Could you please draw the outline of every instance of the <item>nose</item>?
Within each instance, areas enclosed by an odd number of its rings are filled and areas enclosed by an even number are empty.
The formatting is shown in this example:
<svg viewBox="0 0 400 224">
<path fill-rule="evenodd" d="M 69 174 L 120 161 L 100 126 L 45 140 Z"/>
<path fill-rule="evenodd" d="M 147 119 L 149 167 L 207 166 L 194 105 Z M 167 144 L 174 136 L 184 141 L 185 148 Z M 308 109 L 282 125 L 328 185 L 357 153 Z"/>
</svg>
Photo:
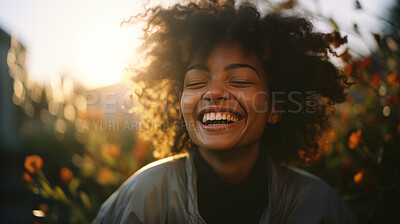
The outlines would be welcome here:
<svg viewBox="0 0 400 224">
<path fill-rule="evenodd" d="M 228 100 L 230 96 L 229 97 L 229 92 L 226 91 L 224 87 L 224 81 L 220 80 L 212 80 L 210 83 L 210 85 L 206 93 L 204 94 L 203 99 L 207 101 L 212 101 L 216 102 L 222 100 Z"/>
</svg>

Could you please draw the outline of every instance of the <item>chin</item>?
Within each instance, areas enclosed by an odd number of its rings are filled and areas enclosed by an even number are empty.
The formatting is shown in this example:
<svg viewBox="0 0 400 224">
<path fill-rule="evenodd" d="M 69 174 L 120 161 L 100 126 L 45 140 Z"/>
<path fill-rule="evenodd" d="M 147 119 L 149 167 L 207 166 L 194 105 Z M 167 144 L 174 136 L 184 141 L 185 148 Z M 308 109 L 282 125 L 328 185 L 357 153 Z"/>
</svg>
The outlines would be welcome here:
<svg viewBox="0 0 400 224">
<path fill-rule="evenodd" d="M 218 140 L 214 141 L 206 141 L 207 143 L 203 142 L 205 141 L 198 143 L 200 144 L 196 144 L 196 141 L 195 143 L 198 147 L 203 149 L 215 151 L 220 151 L 229 150 L 237 147 L 238 142 L 231 142 L 225 141 L 219 138 Z"/>
<path fill-rule="evenodd" d="M 233 148 L 234 147 L 230 147 L 225 145 L 213 145 L 211 146 L 202 146 L 201 148 L 212 151 L 227 151 Z"/>
</svg>

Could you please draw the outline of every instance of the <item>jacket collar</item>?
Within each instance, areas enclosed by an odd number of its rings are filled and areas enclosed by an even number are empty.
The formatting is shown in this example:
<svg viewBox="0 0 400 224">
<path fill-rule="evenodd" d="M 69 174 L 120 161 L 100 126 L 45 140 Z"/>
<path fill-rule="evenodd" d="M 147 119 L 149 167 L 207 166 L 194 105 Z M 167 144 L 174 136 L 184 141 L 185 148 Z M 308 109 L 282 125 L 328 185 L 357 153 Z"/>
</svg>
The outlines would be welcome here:
<svg viewBox="0 0 400 224">
<path fill-rule="evenodd" d="M 260 221 L 260 224 L 263 223 L 267 224 L 272 223 L 280 223 L 282 215 L 277 211 L 281 211 L 284 209 L 284 205 L 283 201 L 281 197 L 284 196 L 285 186 L 283 183 L 284 175 L 279 172 L 283 172 L 269 156 L 267 156 L 267 160 L 268 186 L 268 203 L 267 207 L 264 212 Z M 193 224 L 206 223 L 202 219 L 199 213 L 198 207 L 197 196 L 197 174 L 194 162 L 194 154 L 192 150 L 187 157 L 185 167 L 186 169 L 187 181 L 188 201 L 189 223 Z"/>
</svg>

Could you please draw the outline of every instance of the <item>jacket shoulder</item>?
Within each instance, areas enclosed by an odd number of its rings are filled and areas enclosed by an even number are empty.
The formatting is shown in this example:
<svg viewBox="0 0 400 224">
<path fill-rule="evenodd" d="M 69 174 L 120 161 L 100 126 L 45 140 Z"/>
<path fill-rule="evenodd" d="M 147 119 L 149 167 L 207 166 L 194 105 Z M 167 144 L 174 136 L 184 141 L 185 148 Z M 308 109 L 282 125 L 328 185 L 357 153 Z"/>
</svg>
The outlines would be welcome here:
<svg viewBox="0 0 400 224">
<path fill-rule="evenodd" d="M 186 187 L 186 179 L 185 162 L 188 154 L 180 154 L 156 161 L 145 166 L 139 170 L 124 182 L 117 191 L 112 194 L 102 205 L 93 223 L 160 223 L 168 212 L 164 209 L 169 207 L 166 203 L 180 204 L 185 198 L 183 194 L 178 197 L 174 197 L 174 192 L 182 192 L 182 188 Z M 154 208 L 159 208 L 158 210 Z"/>
<path fill-rule="evenodd" d="M 291 199 L 291 218 L 297 223 L 302 223 L 299 219 L 301 216 L 301 220 L 306 220 L 306 223 L 356 223 L 356 220 L 349 207 L 343 201 L 337 193 L 329 185 L 319 178 L 303 170 L 292 167 L 286 167 L 285 181 L 286 191 L 286 197 Z"/>
<path fill-rule="evenodd" d="M 169 181 L 176 180 L 180 180 L 184 177 L 186 177 L 185 172 L 185 162 L 188 156 L 187 154 L 179 154 L 162 159 L 151 163 L 145 166 L 139 170 L 129 178 L 127 180 L 121 187 L 124 188 L 127 184 L 126 188 L 130 189 L 129 185 L 135 185 L 136 182 L 140 182 L 139 186 L 147 185 L 145 187 L 154 186 L 159 186 L 165 181 L 167 181 L 163 179 L 167 177 Z"/>
</svg>

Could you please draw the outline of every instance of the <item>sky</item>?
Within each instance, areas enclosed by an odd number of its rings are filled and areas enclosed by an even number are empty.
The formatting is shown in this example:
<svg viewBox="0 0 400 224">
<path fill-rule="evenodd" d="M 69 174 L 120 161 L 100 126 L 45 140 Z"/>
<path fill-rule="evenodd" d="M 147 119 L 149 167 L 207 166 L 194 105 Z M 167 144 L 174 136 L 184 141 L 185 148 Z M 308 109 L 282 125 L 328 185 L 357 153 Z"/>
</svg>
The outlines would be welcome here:
<svg viewBox="0 0 400 224">
<path fill-rule="evenodd" d="M 359 0 L 362 10 L 355 10 L 355 0 L 299 0 L 299 3 L 312 12 L 322 15 L 326 18 L 333 18 L 339 26 L 340 30 L 343 34 L 348 35 L 348 45 L 362 55 L 368 55 L 376 46 L 372 33 L 381 33 L 387 24 L 378 17 L 387 17 L 389 9 L 394 0 Z M 356 34 L 353 30 L 353 24 L 357 24 L 359 29 L 360 34 Z"/>
<path fill-rule="evenodd" d="M 129 64 L 134 63 L 137 58 L 136 49 L 140 44 L 141 29 L 139 25 L 128 25 L 120 26 L 121 21 L 143 11 L 143 0 L 137 0 L 12 0 L 0 0 L 0 28 L 18 39 L 27 49 L 27 64 L 29 76 L 36 82 L 45 83 L 51 80 L 51 76 L 57 76 L 69 75 L 89 89 L 98 88 L 119 82 L 123 74 L 122 70 Z M 384 15 L 388 4 L 393 0 L 359 0 L 365 10 L 361 11 L 354 10 L 354 0 L 299 0 L 300 4 L 311 11 L 316 11 L 325 16 L 332 16 L 344 30 L 348 30 L 349 43 L 365 55 L 369 52 L 368 48 L 374 44 L 370 31 L 378 32 L 381 30 L 382 24 L 371 15 Z M 357 35 L 352 35 L 351 28 L 354 21 L 359 24 L 361 34 L 365 36 L 366 42 L 361 40 Z M 167 5 L 174 1 L 152 1 L 151 5 L 162 3 Z"/>
<path fill-rule="evenodd" d="M 66 1 L 58 0 L 0 0 L 0 27 L 18 39 L 27 49 L 27 64 L 29 73 L 33 80 L 40 82 L 46 82 L 54 75 L 71 75 L 88 88 L 95 88 L 118 82 L 121 77 L 121 71 L 127 62 L 135 56 L 135 49 L 139 44 L 140 29 L 133 26 L 120 26 L 120 22 L 139 12 L 142 6 L 140 1 L 126 0 L 70 0 Z"/>
</svg>

